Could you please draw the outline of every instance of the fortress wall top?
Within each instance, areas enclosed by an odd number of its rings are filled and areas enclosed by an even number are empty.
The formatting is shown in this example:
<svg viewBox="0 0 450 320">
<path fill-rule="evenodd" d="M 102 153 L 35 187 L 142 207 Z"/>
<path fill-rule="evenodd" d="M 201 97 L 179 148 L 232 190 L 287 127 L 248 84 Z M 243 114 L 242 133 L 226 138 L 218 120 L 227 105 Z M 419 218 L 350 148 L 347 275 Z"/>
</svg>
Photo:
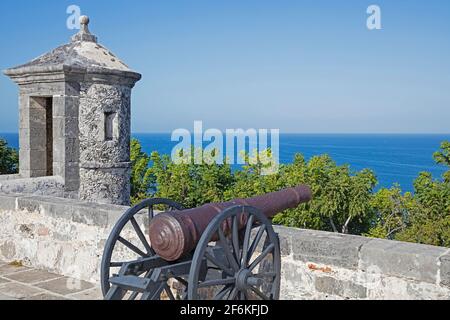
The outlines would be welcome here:
<svg viewBox="0 0 450 320">
<path fill-rule="evenodd" d="M 287 299 L 450 299 L 450 249 L 446 248 L 324 232 L 275 226 L 275 230 L 279 233 L 282 253 L 282 298 Z M 8 195 L 0 194 L 0 260 L 12 261 L 20 260 L 29 265 L 90 281 L 99 281 L 99 265 L 105 242 L 115 222 L 129 207 L 123 206 L 92 203 L 75 200 L 42 196 Z M 149 225 L 145 214 L 138 223 Z"/>
</svg>

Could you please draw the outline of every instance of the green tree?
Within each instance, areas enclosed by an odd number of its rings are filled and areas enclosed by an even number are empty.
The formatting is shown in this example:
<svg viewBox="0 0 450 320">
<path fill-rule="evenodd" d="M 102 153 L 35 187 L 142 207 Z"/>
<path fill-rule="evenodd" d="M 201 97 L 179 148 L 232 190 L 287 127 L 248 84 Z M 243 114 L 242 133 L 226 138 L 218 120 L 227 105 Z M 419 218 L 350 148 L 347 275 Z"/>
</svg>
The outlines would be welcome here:
<svg viewBox="0 0 450 320">
<path fill-rule="evenodd" d="M 444 172 L 444 179 L 446 182 L 450 182 L 450 143 L 449 141 L 443 141 L 441 145 L 441 150 L 436 152 L 433 156 L 436 162 L 436 163 L 447 166 L 449 169 L 445 174 Z"/>
<path fill-rule="evenodd" d="M 14 149 L 10 147 L 8 147 L 6 140 L 2 139 L 0 139 L 0 174 L 14 174 L 18 172 L 18 168 L 19 158 L 17 150 Z"/>
<path fill-rule="evenodd" d="M 313 193 L 313 201 L 303 204 L 296 208 L 284 211 L 273 218 L 274 223 L 287 226 L 354 234 L 442 246 L 450 246 L 450 183 L 447 172 L 443 180 L 435 180 L 430 173 L 422 172 L 414 182 L 414 193 L 403 193 L 399 185 L 373 192 L 377 182 L 375 174 L 369 169 L 353 172 L 348 165 L 337 165 L 329 155 L 314 156 L 307 162 L 301 154 L 296 154 L 292 163 L 279 165 L 279 170 L 272 175 L 265 175 L 273 166 L 271 150 L 266 150 L 259 154 L 244 154 L 247 164 L 240 170 L 233 171 L 228 163 L 218 164 L 208 161 L 196 165 L 193 161 L 195 154 L 211 160 L 216 155 L 214 150 L 205 155 L 203 150 L 193 150 L 189 153 L 178 152 L 178 161 L 174 161 L 167 155 L 161 155 L 155 152 L 150 156 L 144 153 L 138 141 L 133 140 L 131 146 L 132 174 L 132 191 L 133 203 L 152 196 L 169 198 L 181 203 L 186 207 L 195 207 L 210 202 L 224 201 L 239 197 L 244 198 L 275 191 L 301 184 L 309 184 Z M 440 151 L 433 155 L 438 164 L 449 165 L 449 156 L 450 144 L 444 141 Z"/>
<path fill-rule="evenodd" d="M 301 205 L 297 208 L 288 210 L 279 214 L 273 219 L 274 223 L 295 227 L 318 229 L 344 233 L 359 232 L 368 228 L 371 212 L 370 201 L 376 181 L 375 175 L 369 170 L 353 173 L 348 166 L 339 166 L 327 155 L 313 157 L 307 164 L 302 155 L 297 154 L 291 164 L 280 165 L 278 173 L 270 175 L 261 175 L 261 168 L 264 164 L 259 163 L 245 166 L 242 171 L 236 172 L 236 183 L 228 192 L 228 197 L 246 197 L 279 190 L 283 188 L 295 186 L 301 184 L 306 184 L 311 187 L 314 201 Z"/>
<path fill-rule="evenodd" d="M 442 180 L 433 178 L 430 172 L 421 172 L 414 182 L 414 194 L 408 193 L 403 194 L 398 186 L 388 189 L 382 189 L 375 196 L 372 202 L 376 215 L 373 226 L 367 234 L 370 236 L 440 246 L 450 246 L 450 190 L 449 171 L 445 174 Z M 449 156 L 450 144 L 444 141 L 441 146 L 441 150 L 434 154 L 434 159 L 439 164 L 450 165 Z"/>
<path fill-rule="evenodd" d="M 391 239 L 395 239 L 396 234 L 403 230 L 407 227 L 407 221 L 409 213 L 408 208 L 415 202 L 410 192 L 404 195 L 403 195 L 399 185 L 396 185 L 389 189 L 385 188 L 378 191 L 374 196 L 371 202 L 372 207 L 375 212 L 373 223 L 371 228 L 366 235 L 371 237 Z"/>
<path fill-rule="evenodd" d="M 195 207 L 210 202 L 225 201 L 224 192 L 233 184 L 234 178 L 231 168 L 227 163 L 221 164 L 207 164 L 209 163 L 197 164 L 194 163 L 193 150 L 191 156 L 183 155 L 180 149 L 180 156 L 185 161 L 175 162 L 167 155 L 160 156 L 157 152 L 152 153 L 151 159 L 153 164 L 151 168 L 152 175 L 154 176 L 157 187 L 156 196 L 160 197 L 169 198 L 179 202 L 189 208 Z"/>
<path fill-rule="evenodd" d="M 450 246 L 450 183 L 446 181 L 434 180 L 430 172 L 422 172 L 414 183 L 415 190 L 414 201 L 408 209 L 408 222 L 407 227 L 396 235 L 396 240 L 413 242 L 441 246 Z"/>
<path fill-rule="evenodd" d="M 132 166 L 131 169 L 131 201 L 133 205 L 149 197 L 153 193 L 155 192 L 155 184 L 154 177 L 152 174 L 152 170 L 149 168 L 150 158 L 146 153 L 142 151 L 142 147 L 137 139 L 132 139 L 131 143 L 130 154 L 130 158 Z"/>
</svg>

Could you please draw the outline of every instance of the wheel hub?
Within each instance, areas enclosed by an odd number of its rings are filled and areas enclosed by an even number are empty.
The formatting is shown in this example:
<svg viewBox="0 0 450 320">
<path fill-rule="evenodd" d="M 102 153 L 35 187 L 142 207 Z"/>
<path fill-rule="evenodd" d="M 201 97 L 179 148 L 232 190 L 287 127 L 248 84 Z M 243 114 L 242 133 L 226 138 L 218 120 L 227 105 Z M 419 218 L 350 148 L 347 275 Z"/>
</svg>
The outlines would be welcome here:
<svg viewBox="0 0 450 320">
<path fill-rule="evenodd" d="M 262 285 L 262 279 L 254 277 L 253 273 L 248 269 L 242 269 L 237 273 L 236 280 L 236 287 L 240 292 L 249 288 L 249 286 L 258 287 Z"/>
</svg>

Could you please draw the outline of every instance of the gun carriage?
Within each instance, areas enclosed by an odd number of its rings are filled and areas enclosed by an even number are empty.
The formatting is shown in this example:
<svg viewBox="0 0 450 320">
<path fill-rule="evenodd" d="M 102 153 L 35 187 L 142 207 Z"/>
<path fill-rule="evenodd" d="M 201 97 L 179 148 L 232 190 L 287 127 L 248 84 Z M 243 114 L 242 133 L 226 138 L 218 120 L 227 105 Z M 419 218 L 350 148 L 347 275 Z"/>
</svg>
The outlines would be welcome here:
<svg viewBox="0 0 450 320">
<path fill-rule="evenodd" d="M 106 243 L 101 264 L 101 280 L 102 290 L 106 300 L 139 299 L 143 300 L 178 299 L 252 300 L 256 299 L 271 300 L 279 299 L 281 263 L 279 239 L 272 226 L 270 219 L 277 214 L 311 200 L 311 190 L 306 186 L 299 186 L 247 199 L 237 199 L 222 203 L 211 203 L 194 209 L 184 209 L 179 203 L 166 199 L 148 199 L 126 211 L 114 227 Z"/>
</svg>

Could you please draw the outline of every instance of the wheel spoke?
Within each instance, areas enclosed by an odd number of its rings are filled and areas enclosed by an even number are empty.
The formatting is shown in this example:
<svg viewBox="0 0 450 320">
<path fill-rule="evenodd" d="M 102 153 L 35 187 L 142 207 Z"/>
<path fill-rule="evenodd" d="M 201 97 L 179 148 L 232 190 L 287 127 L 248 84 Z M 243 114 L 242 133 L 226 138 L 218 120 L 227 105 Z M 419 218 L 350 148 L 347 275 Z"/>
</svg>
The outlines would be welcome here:
<svg viewBox="0 0 450 320">
<path fill-rule="evenodd" d="M 213 300 L 222 300 L 225 296 L 233 287 L 232 285 L 228 285 L 223 288 L 214 296 Z"/>
<path fill-rule="evenodd" d="M 154 212 L 153 205 L 152 205 L 148 207 L 149 220 L 153 219 L 154 217 Z"/>
<path fill-rule="evenodd" d="M 247 267 L 248 250 L 249 246 L 250 239 L 251 233 L 254 217 L 255 216 L 251 215 L 248 220 L 247 223 L 246 230 L 244 238 L 243 246 L 242 251 L 242 257 L 241 266 L 243 267 Z"/>
<path fill-rule="evenodd" d="M 232 230 L 232 241 L 234 253 L 237 262 L 239 262 L 241 260 L 239 246 L 239 240 L 238 221 L 238 217 L 236 214 L 233 218 L 232 225 L 233 223 Z"/>
<path fill-rule="evenodd" d="M 235 287 L 234 287 L 230 294 L 228 298 L 228 300 L 235 300 L 239 292 L 237 288 Z"/>
<path fill-rule="evenodd" d="M 227 278 L 225 279 L 218 279 L 208 280 L 203 282 L 198 285 L 198 288 L 208 287 L 213 286 L 224 285 L 233 284 L 237 281 L 236 280 L 235 278 Z"/>
<path fill-rule="evenodd" d="M 149 291 L 144 293 L 141 298 L 141 300 L 160 300 L 160 297 L 166 283 L 162 283 L 157 287 L 156 287 Z"/>
<path fill-rule="evenodd" d="M 266 300 L 270 300 L 269 297 L 268 297 L 264 294 L 258 289 L 252 286 L 250 286 L 250 290 L 251 290 L 258 295 L 261 299 Z"/>
<path fill-rule="evenodd" d="M 222 229 L 220 225 L 218 231 L 219 237 L 219 241 L 224 251 L 226 256 L 232 267 L 235 271 L 238 271 L 239 269 L 237 262 L 234 257 L 230 250 L 230 248 L 224 234 Z"/>
<path fill-rule="evenodd" d="M 249 267 L 250 272 L 251 271 L 267 256 L 275 247 L 276 246 L 272 243 L 255 259 Z"/>
<path fill-rule="evenodd" d="M 223 271 L 229 275 L 232 276 L 234 276 L 234 272 L 227 267 L 212 255 L 208 252 L 205 252 L 205 257 L 218 267 Z"/>
<path fill-rule="evenodd" d="M 266 226 L 262 224 L 257 233 L 257 234 L 250 247 L 247 258 L 247 264 L 253 255 L 265 230 Z"/>
<path fill-rule="evenodd" d="M 170 300 L 176 300 L 170 288 L 166 282 L 165 288 L 164 288 Z"/>
<path fill-rule="evenodd" d="M 134 291 L 130 296 L 128 299 L 129 300 L 135 300 L 137 297 L 139 293 L 138 291 Z"/>
<path fill-rule="evenodd" d="M 133 251 L 139 255 L 143 257 L 147 257 L 148 255 L 146 254 L 134 245 L 125 239 L 120 236 L 118 238 L 119 243 L 120 242 Z"/>
<path fill-rule="evenodd" d="M 130 221 L 138 236 L 145 248 L 147 252 L 147 254 L 154 254 L 154 253 L 141 229 L 138 224 L 134 217 L 133 216 L 130 220 Z"/>
</svg>

